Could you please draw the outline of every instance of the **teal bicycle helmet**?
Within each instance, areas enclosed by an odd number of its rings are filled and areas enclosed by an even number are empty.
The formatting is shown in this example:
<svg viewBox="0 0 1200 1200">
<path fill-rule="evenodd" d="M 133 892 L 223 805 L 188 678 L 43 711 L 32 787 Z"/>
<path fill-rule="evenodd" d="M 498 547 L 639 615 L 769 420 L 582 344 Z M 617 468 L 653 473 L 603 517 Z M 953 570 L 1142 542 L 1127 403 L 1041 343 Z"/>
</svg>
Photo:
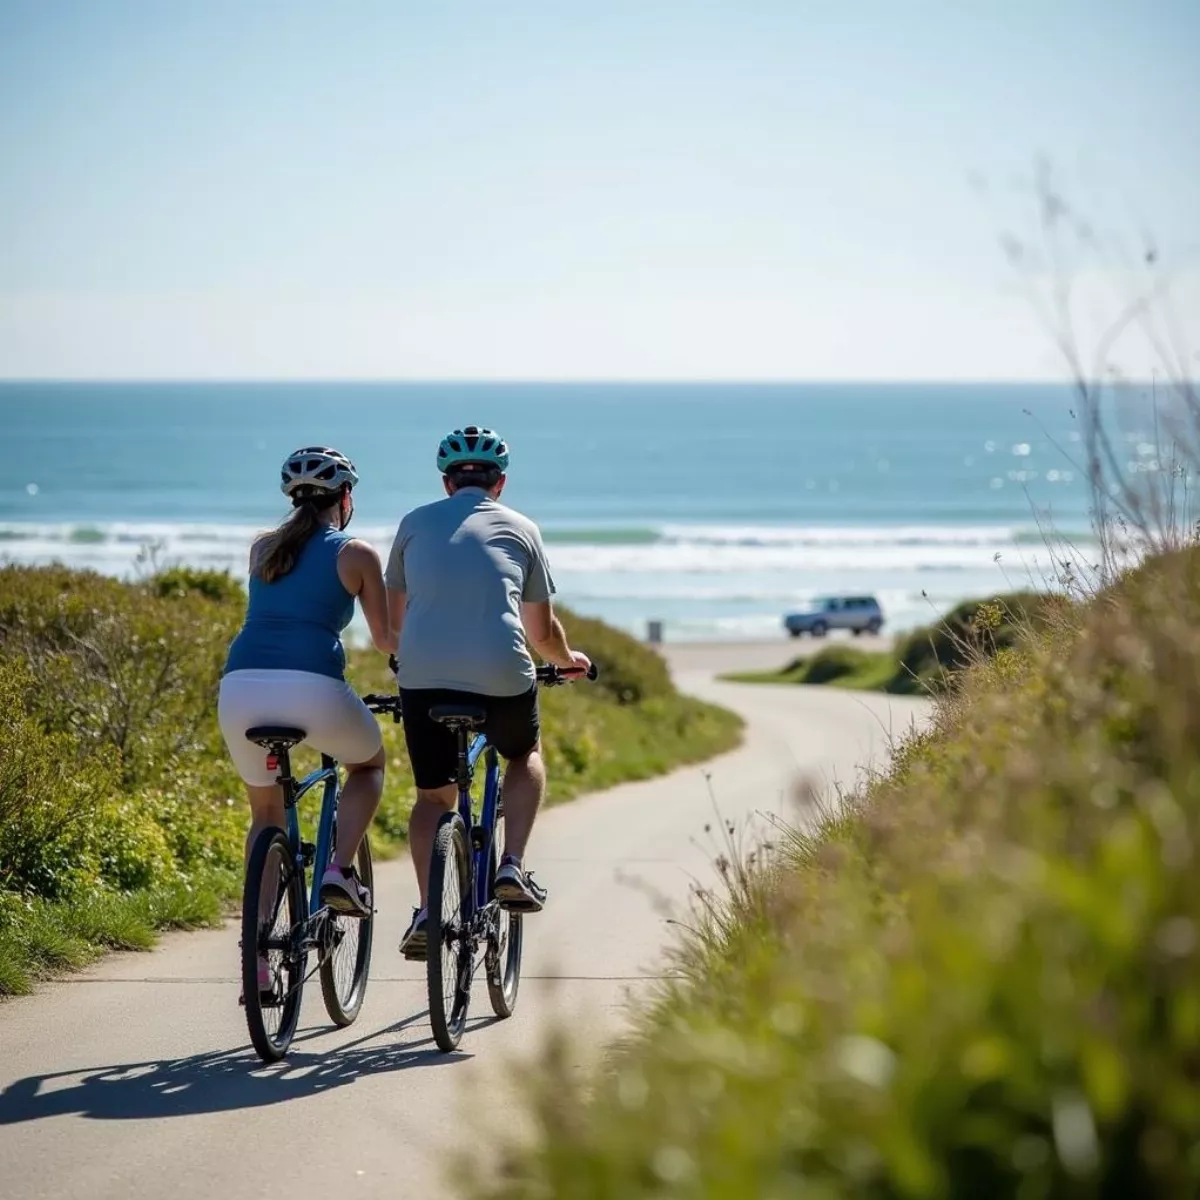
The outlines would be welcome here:
<svg viewBox="0 0 1200 1200">
<path fill-rule="evenodd" d="M 507 470 L 509 463 L 509 453 L 507 445 L 498 433 L 493 430 L 471 425 L 453 431 L 442 439 L 438 449 L 437 462 L 439 470 L 444 474 L 454 468 L 467 465 L 481 467 L 493 467 L 502 472 Z"/>
</svg>

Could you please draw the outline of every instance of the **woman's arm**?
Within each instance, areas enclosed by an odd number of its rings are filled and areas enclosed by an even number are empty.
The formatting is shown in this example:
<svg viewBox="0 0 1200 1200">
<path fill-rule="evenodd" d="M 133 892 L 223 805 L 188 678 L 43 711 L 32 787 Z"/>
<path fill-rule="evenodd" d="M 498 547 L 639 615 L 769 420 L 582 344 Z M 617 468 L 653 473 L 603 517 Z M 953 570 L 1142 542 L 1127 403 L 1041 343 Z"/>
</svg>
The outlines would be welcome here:
<svg viewBox="0 0 1200 1200">
<path fill-rule="evenodd" d="M 342 549 L 337 559 L 339 577 L 349 593 L 358 597 L 374 645 L 381 653 L 390 654 L 396 651 L 396 638 L 389 621 L 387 598 L 379 555 L 368 543 L 354 539 Z"/>
</svg>

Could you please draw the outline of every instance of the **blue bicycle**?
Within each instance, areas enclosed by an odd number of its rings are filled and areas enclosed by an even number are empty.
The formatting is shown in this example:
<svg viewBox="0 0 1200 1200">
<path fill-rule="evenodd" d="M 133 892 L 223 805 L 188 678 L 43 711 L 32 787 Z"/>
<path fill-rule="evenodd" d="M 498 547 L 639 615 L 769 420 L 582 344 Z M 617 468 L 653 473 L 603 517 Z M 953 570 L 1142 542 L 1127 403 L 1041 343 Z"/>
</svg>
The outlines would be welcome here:
<svg viewBox="0 0 1200 1200">
<path fill-rule="evenodd" d="M 286 1054 L 298 1025 L 303 986 L 311 974 L 308 969 L 309 954 L 316 954 L 325 1008 L 337 1026 L 351 1025 L 361 1009 L 369 973 L 374 913 L 364 918 L 336 913 L 320 901 L 320 880 L 337 846 L 338 763 L 323 754 L 320 767 L 298 782 L 292 775 L 289 750 L 306 737 L 305 730 L 277 725 L 248 729 L 246 738 L 268 751 L 268 767 L 278 771 L 277 781 L 283 792 L 287 829 L 263 829 L 252 846 L 245 879 L 242 912 L 241 967 L 245 1013 L 252 1044 L 263 1061 L 276 1062 Z M 324 789 L 316 843 L 302 841 L 297 806 L 302 796 L 320 785 Z M 370 840 L 364 836 L 354 864 L 358 877 L 374 896 Z M 260 979 L 260 963 L 266 961 L 269 980 Z M 306 869 L 313 868 L 311 891 L 307 886 Z M 370 705 L 376 712 L 389 709 Z"/>
<path fill-rule="evenodd" d="M 441 817 L 436 832 L 430 873 L 426 960 L 430 1019 L 436 1043 L 446 1053 L 456 1050 L 465 1030 L 477 957 L 481 947 L 489 997 L 494 1014 L 507 1019 L 515 1008 L 520 979 L 523 934 L 521 914 L 503 910 L 492 895 L 503 842 L 504 809 L 498 753 L 478 730 L 487 718 L 484 708 L 470 705 L 448 704 L 432 707 L 430 716 L 457 735 L 457 808 Z M 536 669 L 538 682 L 544 686 L 560 686 L 580 674 L 547 666 Z M 476 764 L 482 756 L 485 762 L 482 808 L 476 820 L 471 791 Z M 368 696 L 364 698 L 374 711 L 390 711 L 400 721 L 399 697 Z M 593 664 L 585 677 L 594 681 L 598 672 Z"/>
</svg>

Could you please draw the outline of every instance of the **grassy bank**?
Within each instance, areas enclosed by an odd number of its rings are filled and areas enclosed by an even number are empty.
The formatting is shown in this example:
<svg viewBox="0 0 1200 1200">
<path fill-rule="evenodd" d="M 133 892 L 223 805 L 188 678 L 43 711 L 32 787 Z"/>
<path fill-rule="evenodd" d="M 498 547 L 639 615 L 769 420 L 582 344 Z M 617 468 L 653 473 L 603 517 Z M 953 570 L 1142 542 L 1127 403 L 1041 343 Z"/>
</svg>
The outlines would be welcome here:
<svg viewBox="0 0 1200 1200">
<path fill-rule="evenodd" d="M 215 718 L 216 689 L 226 646 L 241 621 L 245 598 L 241 585 L 220 574 L 175 570 L 135 585 L 61 568 L 34 569 L 0 568 L 0 995 L 27 991 L 38 975 L 79 966 L 107 947 L 143 949 L 152 943 L 155 929 L 210 924 L 239 896 L 245 804 L 240 782 L 228 763 Z M 607 626 L 565 615 L 573 637 L 601 665 L 601 684 L 558 689 L 543 695 L 544 741 L 554 802 L 622 781 L 644 778 L 732 747 L 741 735 L 737 717 L 676 693 L 660 657 Z M 378 852 L 386 854 L 401 845 L 414 795 L 401 729 L 389 722 L 382 725 L 389 762 L 384 801 L 372 835 Z M 349 677 L 360 691 L 387 690 L 391 681 L 380 655 L 360 650 L 351 654 Z M 316 759 L 302 752 L 294 765 L 306 770 Z"/>
<path fill-rule="evenodd" d="M 933 730 L 901 747 L 889 774 L 869 785 L 815 835 L 796 832 L 772 863 L 730 872 L 730 896 L 702 907 L 697 929 L 678 951 L 684 980 L 669 986 L 602 1077 L 580 1081 L 566 1059 L 549 1061 L 533 1094 L 536 1144 L 508 1154 L 500 1176 L 474 1185 L 472 1194 L 497 1200 L 663 1197 L 973 1197 L 1181 1197 L 1200 1192 L 1200 557 L 1192 552 L 1158 558 L 1091 602 L 1062 608 L 1021 643 L 967 669 L 940 701 Z"/>
<path fill-rule="evenodd" d="M 822 685 L 906 695 L 932 695 L 943 691 L 959 673 L 974 662 L 1015 646 L 1028 628 L 1039 626 L 1051 617 L 1060 601 L 1056 598 L 1033 593 L 1015 593 L 960 603 L 936 622 L 909 632 L 888 650 L 868 651 L 848 644 L 828 644 L 810 656 L 798 657 L 779 670 L 732 673 L 722 677 L 735 682 Z"/>
</svg>

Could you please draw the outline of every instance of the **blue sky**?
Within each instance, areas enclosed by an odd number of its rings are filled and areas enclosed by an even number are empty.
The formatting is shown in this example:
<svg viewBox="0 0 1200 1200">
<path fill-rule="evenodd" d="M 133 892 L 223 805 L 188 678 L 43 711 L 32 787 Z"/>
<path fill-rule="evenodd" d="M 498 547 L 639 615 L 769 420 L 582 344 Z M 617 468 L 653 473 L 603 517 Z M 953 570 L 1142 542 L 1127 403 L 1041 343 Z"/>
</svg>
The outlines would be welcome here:
<svg viewBox="0 0 1200 1200">
<path fill-rule="evenodd" d="M 1182 280 L 1176 306 L 1194 333 L 1200 295 L 1200 5 L 1193 0 L 813 3 L 802 0 L 452 3 L 0 0 L 0 376 L 102 377 L 813 378 L 1047 378 L 1059 365 L 996 249 L 1002 228 L 1033 229 L 1027 182 L 1037 155 L 1049 159 L 1064 190 L 1102 231 L 1133 238 L 1148 229 Z M 1105 313 L 1101 284 L 1133 286 L 1119 275 L 1082 278 L 1086 338 Z"/>
</svg>

